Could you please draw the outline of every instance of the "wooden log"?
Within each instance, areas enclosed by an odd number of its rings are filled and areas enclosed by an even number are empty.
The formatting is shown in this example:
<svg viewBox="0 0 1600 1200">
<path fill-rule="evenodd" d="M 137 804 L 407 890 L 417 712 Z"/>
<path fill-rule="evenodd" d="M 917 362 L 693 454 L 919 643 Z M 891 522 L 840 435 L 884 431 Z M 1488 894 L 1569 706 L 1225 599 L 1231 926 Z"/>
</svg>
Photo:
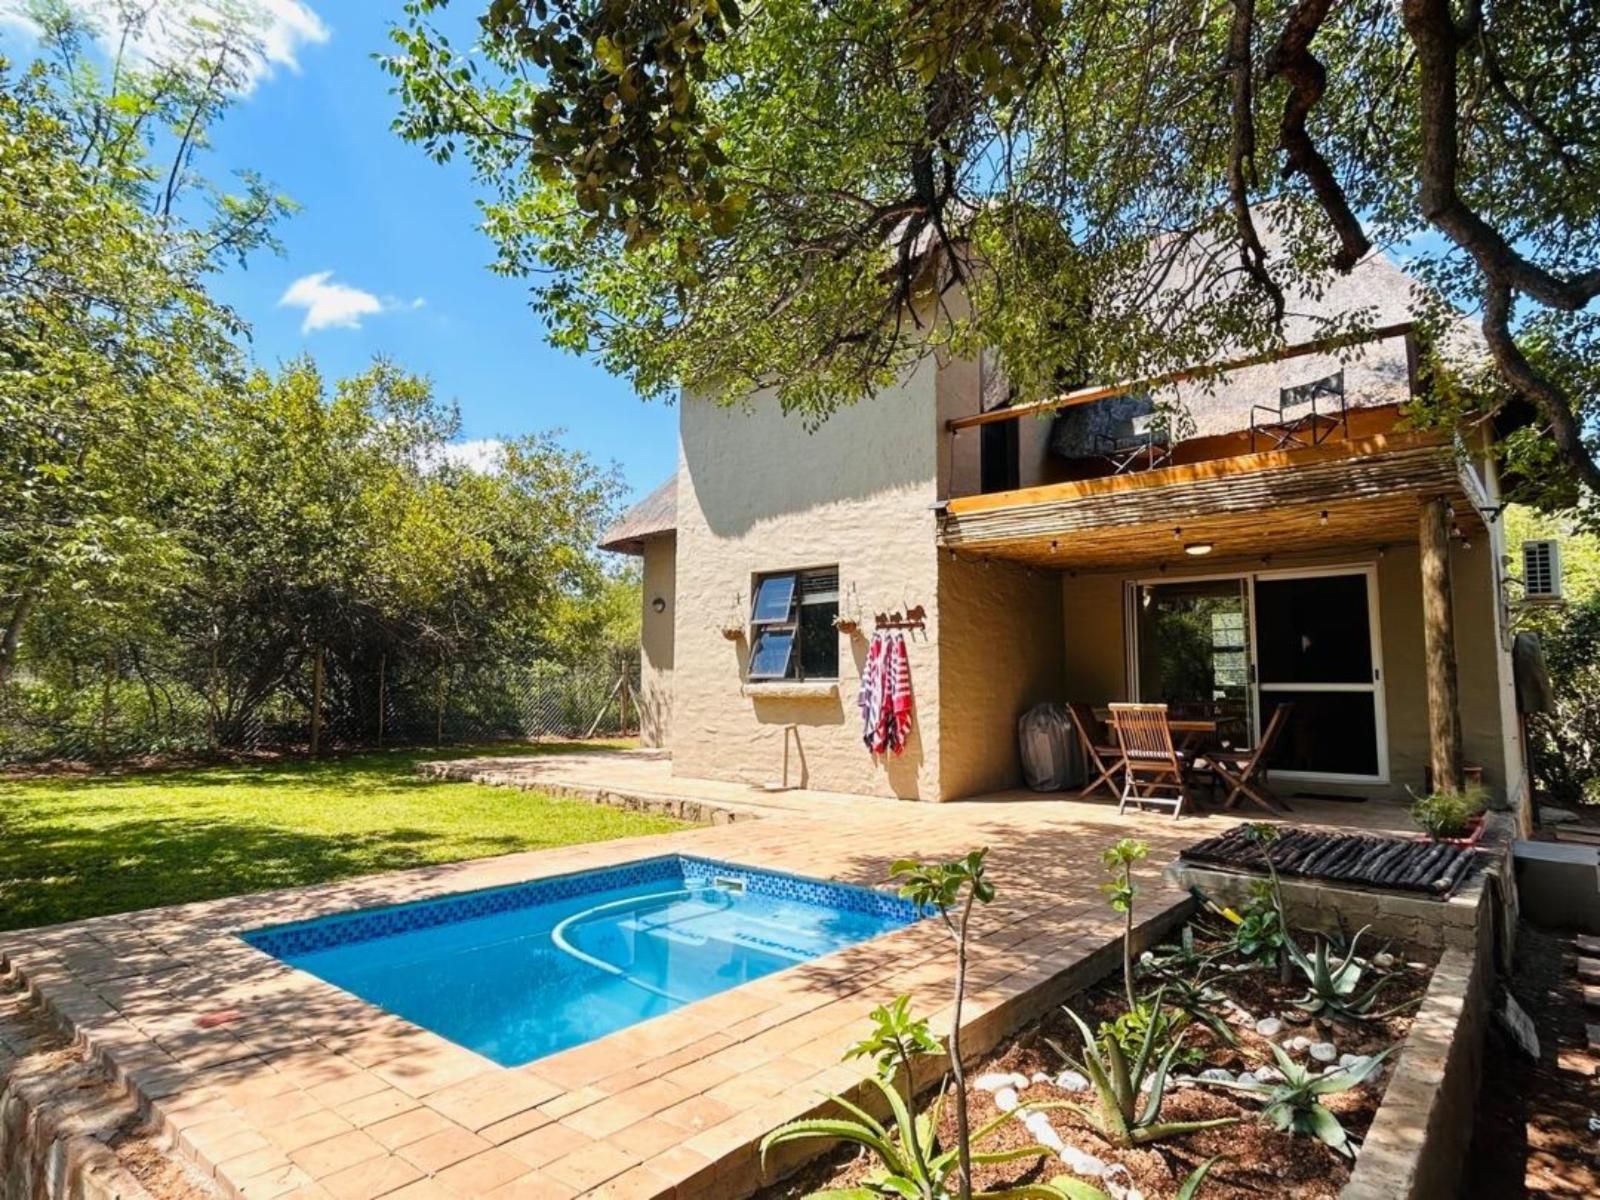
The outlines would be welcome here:
<svg viewBox="0 0 1600 1200">
<path fill-rule="evenodd" d="M 1436 498 L 1424 503 L 1419 524 L 1426 692 L 1429 724 L 1429 748 L 1433 785 L 1437 790 L 1459 792 L 1464 785 L 1463 760 L 1452 593 L 1449 565 L 1450 518 L 1445 500 Z"/>
</svg>

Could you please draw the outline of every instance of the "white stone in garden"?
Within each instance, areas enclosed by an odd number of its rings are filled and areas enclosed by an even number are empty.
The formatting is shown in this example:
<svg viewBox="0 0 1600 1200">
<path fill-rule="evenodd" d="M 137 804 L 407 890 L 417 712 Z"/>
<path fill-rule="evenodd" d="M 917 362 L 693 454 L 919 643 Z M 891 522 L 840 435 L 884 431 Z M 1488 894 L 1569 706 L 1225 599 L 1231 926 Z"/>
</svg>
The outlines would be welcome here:
<svg viewBox="0 0 1600 1200">
<path fill-rule="evenodd" d="M 1065 1144 L 1057 1153 L 1070 1170 L 1077 1174 L 1092 1178 L 1100 1178 L 1107 1169 L 1106 1162 L 1069 1144 Z"/>
<path fill-rule="evenodd" d="M 1309 1053 L 1312 1058 L 1321 1063 L 1333 1063 L 1337 1061 L 1339 1055 L 1335 1044 L 1328 1042 L 1317 1042 L 1310 1046 Z"/>
<path fill-rule="evenodd" d="M 1059 1153 L 1064 1146 L 1064 1142 L 1051 1123 L 1046 1112 L 1031 1112 L 1023 1119 L 1023 1123 L 1037 1142 L 1053 1152 Z"/>
<path fill-rule="evenodd" d="M 1283 1022 L 1275 1017 L 1267 1017 L 1259 1020 L 1255 1023 L 1255 1031 L 1261 1036 L 1269 1039 L 1277 1036 L 1283 1030 Z"/>
<path fill-rule="evenodd" d="M 1047 1084 L 1053 1082 L 1052 1077 L 1046 1073 L 1042 1072 L 1037 1072 L 1031 1077 L 1030 1084 Z"/>
<path fill-rule="evenodd" d="M 1309 1049 L 1313 1043 L 1311 1039 L 1302 1035 L 1298 1035 L 1287 1040 L 1284 1044 L 1285 1049 L 1291 1052 L 1303 1052 Z"/>
<path fill-rule="evenodd" d="M 1243 1085 L 1250 1086 L 1259 1082 L 1257 1077 L 1253 1072 L 1247 1071 L 1241 1073 L 1238 1077 L 1237 1082 Z"/>
<path fill-rule="evenodd" d="M 1269 1065 L 1262 1065 L 1254 1068 L 1251 1072 L 1256 1080 L 1261 1083 L 1271 1084 L 1283 1082 L 1286 1077 L 1277 1068 Z"/>
<path fill-rule="evenodd" d="M 1199 1073 L 1198 1079 L 1209 1081 L 1234 1082 L 1235 1078 L 1232 1072 L 1222 1068 L 1209 1068 Z"/>
<path fill-rule="evenodd" d="M 1015 1089 L 1010 1086 L 1003 1086 L 995 1092 L 993 1097 L 995 1105 L 1001 1112 L 1008 1113 L 1013 1112 L 1018 1106 L 1020 1102 Z"/>
<path fill-rule="evenodd" d="M 1020 1089 L 1026 1088 L 1030 1082 L 1027 1076 L 1017 1073 L 986 1073 L 977 1079 L 974 1086 L 981 1090 L 994 1092 L 1004 1087 L 1010 1087 Z"/>
<path fill-rule="evenodd" d="M 1397 961 L 1396 957 L 1391 953 L 1384 951 L 1373 956 L 1372 964 L 1377 967 L 1385 970 L 1393 968 Z"/>
<path fill-rule="evenodd" d="M 1090 1086 L 1089 1078 L 1078 1072 L 1070 1069 L 1061 1072 L 1054 1081 L 1057 1087 L 1070 1092 L 1080 1092 L 1088 1090 Z"/>
</svg>

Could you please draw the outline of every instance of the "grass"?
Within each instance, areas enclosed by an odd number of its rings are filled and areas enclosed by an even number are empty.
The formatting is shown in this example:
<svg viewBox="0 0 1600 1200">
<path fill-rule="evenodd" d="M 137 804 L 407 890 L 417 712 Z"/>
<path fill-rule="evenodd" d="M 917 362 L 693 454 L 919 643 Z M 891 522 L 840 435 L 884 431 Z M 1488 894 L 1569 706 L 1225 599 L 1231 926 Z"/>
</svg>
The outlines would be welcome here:
<svg viewBox="0 0 1600 1200">
<path fill-rule="evenodd" d="M 511 852 L 687 828 L 671 819 L 527 792 L 422 779 L 413 770 L 419 761 L 471 754 L 522 755 L 594 748 L 588 744 L 556 743 L 466 749 L 376 752 L 323 760 L 213 766 L 112 775 L 0 779 L 0 931 Z"/>
</svg>

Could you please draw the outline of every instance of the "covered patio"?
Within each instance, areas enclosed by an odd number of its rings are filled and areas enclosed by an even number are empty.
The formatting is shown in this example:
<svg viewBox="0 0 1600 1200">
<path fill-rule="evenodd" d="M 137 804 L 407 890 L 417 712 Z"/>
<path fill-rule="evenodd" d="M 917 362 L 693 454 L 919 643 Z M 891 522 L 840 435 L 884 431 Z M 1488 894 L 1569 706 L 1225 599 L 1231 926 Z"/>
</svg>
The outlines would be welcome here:
<svg viewBox="0 0 1600 1200">
<path fill-rule="evenodd" d="M 1041 647 L 1058 638 L 1063 663 L 1057 700 L 1096 708 L 1118 701 L 1166 702 L 1174 716 L 1203 718 L 1235 749 L 1256 746 L 1280 705 L 1290 705 L 1269 761 L 1273 790 L 1300 812 L 1323 798 L 1406 800 L 1433 785 L 1459 789 L 1470 776 L 1515 802 L 1522 794 L 1521 757 L 1505 652 L 1509 649 L 1492 476 L 1445 433 L 1407 430 L 1393 406 L 1368 410 L 1323 442 L 1253 452 L 1237 437 L 1185 442 L 1165 465 L 949 498 L 941 511 L 939 541 L 956 571 L 966 564 L 1014 564 L 1028 580 L 1055 578 L 1061 594 L 1060 630 L 1040 634 Z M 951 423 L 952 431 L 1007 419 L 1000 409 Z"/>
</svg>

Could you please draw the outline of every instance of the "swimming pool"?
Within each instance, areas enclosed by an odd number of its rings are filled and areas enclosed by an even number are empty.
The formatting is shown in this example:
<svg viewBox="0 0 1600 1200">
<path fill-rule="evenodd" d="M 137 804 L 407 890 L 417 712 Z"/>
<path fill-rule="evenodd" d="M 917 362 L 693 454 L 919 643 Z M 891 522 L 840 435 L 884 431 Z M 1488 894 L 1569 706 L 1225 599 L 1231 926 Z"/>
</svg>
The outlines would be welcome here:
<svg viewBox="0 0 1600 1200">
<path fill-rule="evenodd" d="M 518 1065 L 607 1034 L 757 978 L 908 925 L 918 919 L 916 907 L 892 894 L 681 855 L 669 855 L 609 868 L 249 931 L 242 938 L 260 950 L 508 1067 Z"/>
</svg>

